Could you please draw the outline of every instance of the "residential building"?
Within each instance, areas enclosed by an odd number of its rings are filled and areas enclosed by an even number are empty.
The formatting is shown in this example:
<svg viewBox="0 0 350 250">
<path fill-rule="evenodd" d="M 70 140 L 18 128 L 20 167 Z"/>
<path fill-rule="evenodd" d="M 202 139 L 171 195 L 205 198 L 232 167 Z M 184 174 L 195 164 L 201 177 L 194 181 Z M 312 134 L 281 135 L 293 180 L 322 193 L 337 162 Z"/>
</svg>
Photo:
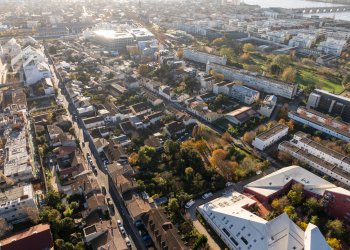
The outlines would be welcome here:
<svg viewBox="0 0 350 250">
<path fill-rule="evenodd" d="M 213 91 L 213 86 L 215 83 L 215 78 L 213 76 L 206 74 L 200 74 L 198 78 L 201 84 L 201 88 L 206 89 L 208 91 Z"/>
<path fill-rule="evenodd" d="M 288 134 L 288 126 L 281 124 L 277 124 L 277 125 L 266 131 L 256 136 L 252 143 L 252 145 L 256 148 L 260 150 L 263 150 L 272 145 Z"/>
<path fill-rule="evenodd" d="M 44 38 L 57 38 L 67 36 L 69 35 L 69 31 L 68 27 L 63 26 L 59 26 L 57 27 L 38 27 L 37 30 L 37 37 Z"/>
<path fill-rule="evenodd" d="M 161 85 L 163 86 L 160 86 L 158 91 L 159 95 L 160 95 L 167 99 L 167 100 L 171 100 L 172 98 L 175 94 L 174 91 L 173 93 L 170 87 L 166 85 Z"/>
<path fill-rule="evenodd" d="M 87 129 L 100 127 L 105 125 L 105 121 L 103 117 L 99 116 L 94 116 L 96 117 L 92 117 L 84 119 L 83 118 L 83 122 L 85 126 Z"/>
<path fill-rule="evenodd" d="M 322 41 L 317 48 L 317 50 L 321 51 L 326 54 L 330 54 L 338 56 L 340 56 L 343 50 L 344 50 L 347 43 L 347 41 L 346 40 L 342 40 L 329 37 L 328 37 L 326 41 Z"/>
<path fill-rule="evenodd" d="M 350 98 L 349 98 L 339 95 L 334 94 L 324 90 L 319 89 L 315 89 L 309 96 L 307 104 L 307 108 L 312 108 L 324 113 L 328 113 L 333 115 L 335 116 L 339 116 L 346 122 L 350 122 Z"/>
<path fill-rule="evenodd" d="M 282 195 L 290 188 L 292 184 L 297 183 L 302 184 L 305 194 L 311 196 L 318 198 L 324 208 L 330 215 L 346 221 L 350 221 L 350 191 L 335 185 L 314 174 L 299 166 L 289 166 L 281 169 L 248 184 L 244 188 L 244 192 L 251 194 L 261 202 L 272 201 L 273 199 Z"/>
<path fill-rule="evenodd" d="M 152 110 L 152 106 L 147 102 L 141 102 L 130 106 L 130 108 L 134 115 L 144 115 L 151 112 Z"/>
<path fill-rule="evenodd" d="M 213 84 L 213 93 L 217 95 L 221 93 L 228 95 L 229 95 L 230 92 L 233 85 L 233 83 L 229 83 L 224 81 L 221 81 L 221 82 Z"/>
<path fill-rule="evenodd" d="M 176 227 L 172 224 L 164 213 L 163 209 L 157 208 L 153 208 L 141 218 L 157 249 L 170 249 L 183 250 L 190 248 L 186 247 L 180 236 Z"/>
<path fill-rule="evenodd" d="M 291 141 L 285 141 L 279 145 L 279 150 L 280 150 L 289 154 L 294 158 L 303 162 L 314 168 L 314 169 L 335 179 L 339 181 L 348 186 L 350 186 L 350 158 L 320 144 L 308 138 L 308 135 L 301 132 L 296 133 Z"/>
<path fill-rule="evenodd" d="M 155 39 L 155 38 L 154 34 L 149 31 L 148 29 L 144 28 L 135 28 L 133 29 L 128 29 L 127 32 L 130 33 L 137 42 L 144 41 L 150 41 Z"/>
<path fill-rule="evenodd" d="M 244 106 L 240 108 L 226 114 L 225 113 L 225 118 L 230 122 L 231 122 L 236 125 L 240 125 L 246 122 L 252 118 L 257 116 L 257 112 L 250 107 L 248 107 Z"/>
<path fill-rule="evenodd" d="M 225 80 L 232 81 L 236 80 L 241 81 L 243 85 L 253 89 L 267 93 L 276 95 L 284 97 L 289 99 L 293 99 L 297 92 L 297 85 L 292 83 L 285 82 L 277 80 L 260 75 L 256 73 L 252 73 L 248 71 L 241 70 L 234 68 L 221 65 L 209 62 L 211 63 L 207 63 L 206 70 L 207 73 L 213 70 L 218 73 L 224 74 Z"/>
<path fill-rule="evenodd" d="M 28 148 L 27 133 L 26 129 L 23 123 L 21 126 L 19 122 L 18 124 L 12 126 L 20 126 L 20 130 L 13 129 L 9 129 L 4 132 L 7 138 L 5 146 L 5 158 L 3 172 L 4 176 L 8 179 L 14 184 L 24 182 L 28 182 L 34 178 L 34 175 L 32 166 L 30 153 Z"/>
<path fill-rule="evenodd" d="M 33 209 L 37 211 L 36 197 L 35 197 L 33 188 L 31 184 L 22 186 L 14 187 L 4 192 L 0 193 L 0 214 L 1 218 L 3 218 L 8 222 L 14 224 L 22 222 L 27 219 L 27 215 L 26 210 L 29 209 Z"/>
<path fill-rule="evenodd" d="M 315 35 L 302 33 L 299 33 L 291 39 L 289 41 L 289 46 L 293 47 L 306 48 L 310 49 L 316 42 L 317 38 Z"/>
<path fill-rule="evenodd" d="M 39 224 L 14 234 L 4 239 L 0 240 L 0 250 L 11 250 L 26 249 L 31 248 L 29 249 L 33 250 L 54 249 L 53 239 L 51 231 L 49 224 Z"/>
<path fill-rule="evenodd" d="M 268 32 L 267 35 L 268 40 L 273 42 L 276 43 L 282 43 L 282 44 L 286 42 L 288 40 L 289 36 L 290 35 L 286 33 L 288 32 L 282 31 L 270 31 L 272 32 Z"/>
<path fill-rule="evenodd" d="M 166 134 L 170 137 L 177 136 L 185 132 L 185 126 L 180 122 L 174 121 L 167 124 L 166 124 L 164 129 Z"/>
<path fill-rule="evenodd" d="M 236 84 L 237 85 L 233 85 L 231 91 L 230 96 L 231 96 L 235 99 L 245 104 L 250 105 L 258 101 L 259 99 L 260 93 L 257 91 L 256 91 L 244 86 Z"/>
<path fill-rule="evenodd" d="M 319 131 L 339 139 L 349 142 L 350 140 L 350 126 L 343 122 L 337 120 L 333 117 L 324 114 L 311 109 L 308 109 L 304 107 L 299 107 L 296 111 L 292 111 L 288 113 L 288 117 L 300 123 L 305 124 Z"/>
<path fill-rule="evenodd" d="M 196 115 L 208 121 L 209 122 L 213 122 L 217 120 L 223 116 L 223 115 L 216 112 L 212 111 L 209 109 L 207 104 L 203 102 L 199 101 L 195 101 L 188 104 L 190 105 L 187 106 L 187 110 Z"/>
<path fill-rule="evenodd" d="M 259 113 L 264 116 L 269 118 L 273 112 L 276 106 L 277 102 L 277 96 L 271 95 L 267 95 L 260 106 L 258 110 Z"/>
<path fill-rule="evenodd" d="M 215 56 L 217 55 L 207 53 L 192 49 L 186 48 L 185 47 L 183 57 L 188 60 L 204 64 L 206 64 L 209 62 L 211 62 L 222 65 L 226 65 L 227 61 L 227 58 L 224 56 Z"/>
<path fill-rule="evenodd" d="M 210 226 L 223 241 L 229 249 L 236 250 L 242 249 L 257 250 L 284 249 L 313 250 L 322 249 L 329 250 L 331 249 L 320 231 L 315 225 L 309 224 L 305 231 L 300 228 L 284 213 L 269 221 L 267 221 L 261 217 L 249 211 L 249 208 L 257 204 L 256 200 L 246 195 L 234 191 L 204 204 L 198 207 L 199 212 Z M 315 239 L 318 242 L 315 244 Z"/>
</svg>

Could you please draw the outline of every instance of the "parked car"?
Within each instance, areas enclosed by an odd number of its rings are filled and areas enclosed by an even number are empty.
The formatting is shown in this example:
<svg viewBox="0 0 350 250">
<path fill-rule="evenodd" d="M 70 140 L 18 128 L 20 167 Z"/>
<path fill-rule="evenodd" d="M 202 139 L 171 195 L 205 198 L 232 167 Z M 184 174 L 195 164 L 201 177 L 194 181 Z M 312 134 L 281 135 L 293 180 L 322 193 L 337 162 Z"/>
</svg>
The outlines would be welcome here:
<svg viewBox="0 0 350 250">
<path fill-rule="evenodd" d="M 195 201 L 194 200 L 190 200 L 190 201 L 186 203 L 185 208 L 187 209 L 194 205 L 195 203 Z"/>
<path fill-rule="evenodd" d="M 106 193 L 106 189 L 105 186 L 101 186 L 101 190 L 103 195 L 106 195 L 107 191 Z"/>
<path fill-rule="evenodd" d="M 117 220 L 117 223 L 118 227 L 122 226 L 122 224 L 121 220 Z"/>
<path fill-rule="evenodd" d="M 228 182 L 224 185 L 227 187 L 233 186 L 233 183 L 232 182 Z"/>
<path fill-rule="evenodd" d="M 127 238 L 126 236 L 125 241 L 128 248 L 131 248 L 131 242 L 128 236 Z"/>
<path fill-rule="evenodd" d="M 120 227 L 119 225 L 120 234 L 121 232 L 122 236 L 126 237 L 124 236 L 126 236 L 126 232 L 124 227 L 123 226 L 122 224 Z"/>
<path fill-rule="evenodd" d="M 203 194 L 202 199 L 204 199 L 204 200 L 209 198 L 213 196 L 214 195 L 210 192 Z"/>
</svg>

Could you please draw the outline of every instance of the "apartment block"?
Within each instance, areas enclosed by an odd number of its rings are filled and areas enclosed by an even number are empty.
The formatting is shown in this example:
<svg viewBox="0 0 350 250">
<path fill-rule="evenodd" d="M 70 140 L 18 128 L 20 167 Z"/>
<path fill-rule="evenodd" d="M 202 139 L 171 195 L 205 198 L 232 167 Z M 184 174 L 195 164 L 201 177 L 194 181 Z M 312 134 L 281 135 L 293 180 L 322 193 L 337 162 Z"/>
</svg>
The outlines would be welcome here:
<svg viewBox="0 0 350 250">
<path fill-rule="evenodd" d="M 332 117 L 316 111 L 311 109 L 308 109 L 304 107 L 298 107 L 297 111 L 293 111 L 288 113 L 288 117 L 302 124 L 304 124 L 331 136 L 349 142 L 350 140 L 350 126 L 343 122 L 339 121 Z"/>
<path fill-rule="evenodd" d="M 297 92 L 297 86 L 296 84 L 280 81 L 270 78 L 265 77 L 256 73 L 252 73 L 247 71 L 241 70 L 234 68 L 221 65 L 209 62 L 206 67 L 206 71 L 207 73 L 213 70 L 218 73 L 222 73 L 227 81 L 232 81 L 236 80 L 241 81 L 243 85 L 253 89 L 267 93 L 276 95 L 284 97 L 289 99 L 293 99 Z"/>
<path fill-rule="evenodd" d="M 15 187 L 11 189 L 0 194 L 0 216 L 5 219 L 7 222 L 15 224 L 26 220 L 27 215 L 26 213 L 26 209 L 29 208 L 37 210 L 37 205 L 35 201 L 36 200 L 33 189 L 32 185 L 24 185 L 26 186 Z"/>
<path fill-rule="evenodd" d="M 312 108 L 324 113 L 328 113 L 333 115 L 335 116 L 339 116 L 346 122 L 350 122 L 350 98 L 349 98 L 339 95 L 334 94 L 324 90 L 319 89 L 315 89 L 309 96 L 309 98 L 307 104 L 307 108 Z"/>
<path fill-rule="evenodd" d="M 222 65 L 226 65 L 227 61 L 227 58 L 224 56 L 219 56 L 203 52 L 192 49 L 186 49 L 188 48 L 184 49 L 184 59 L 190 60 L 196 62 L 204 64 L 207 64 L 207 62 L 211 62 Z"/>
<path fill-rule="evenodd" d="M 278 124 L 270 129 L 256 136 L 252 143 L 252 145 L 256 148 L 260 150 L 263 150 L 272 145 L 288 134 L 288 126 L 282 124 Z"/>
</svg>

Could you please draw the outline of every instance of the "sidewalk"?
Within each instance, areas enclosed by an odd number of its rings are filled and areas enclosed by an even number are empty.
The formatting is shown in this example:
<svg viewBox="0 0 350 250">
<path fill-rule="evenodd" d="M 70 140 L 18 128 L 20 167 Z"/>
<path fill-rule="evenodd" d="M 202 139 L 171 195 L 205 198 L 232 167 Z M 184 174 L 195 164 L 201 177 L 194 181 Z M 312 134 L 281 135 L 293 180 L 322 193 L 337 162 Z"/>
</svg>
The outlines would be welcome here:
<svg viewBox="0 0 350 250">
<path fill-rule="evenodd" d="M 193 226 L 197 229 L 199 233 L 204 235 L 206 236 L 208 240 L 207 243 L 209 247 L 209 249 L 216 250 L 221 248 L 219 246 L 211 236 L 212 235 L 209 235 L 206 229 L 197 219 L 194 219 L 193 222 Z"/>
</svg>

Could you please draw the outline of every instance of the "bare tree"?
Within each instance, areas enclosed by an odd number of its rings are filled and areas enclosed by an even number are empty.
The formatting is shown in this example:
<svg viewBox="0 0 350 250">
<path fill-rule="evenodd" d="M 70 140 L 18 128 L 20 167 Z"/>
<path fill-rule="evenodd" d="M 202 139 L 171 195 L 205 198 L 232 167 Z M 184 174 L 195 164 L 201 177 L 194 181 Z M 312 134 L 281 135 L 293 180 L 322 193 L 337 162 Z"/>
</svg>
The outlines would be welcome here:
<svg viewBox="0 0 350 250">
<path fill-rule="evenodd" d="M 35 224 L 38 223 L 39 219 L 39 213 L 37 209 L 33 207 L 29 206 L 26 206 L 22 208 L 23 213 L 27 216 L 27 219 L 31 221 Z"/>
<path fill-rule="evenodd" d="M 0 238 L 4 236 L 12 230 L 12 225 L 9 224 L 4 218 L 0 218 Z"/>
</svg>

